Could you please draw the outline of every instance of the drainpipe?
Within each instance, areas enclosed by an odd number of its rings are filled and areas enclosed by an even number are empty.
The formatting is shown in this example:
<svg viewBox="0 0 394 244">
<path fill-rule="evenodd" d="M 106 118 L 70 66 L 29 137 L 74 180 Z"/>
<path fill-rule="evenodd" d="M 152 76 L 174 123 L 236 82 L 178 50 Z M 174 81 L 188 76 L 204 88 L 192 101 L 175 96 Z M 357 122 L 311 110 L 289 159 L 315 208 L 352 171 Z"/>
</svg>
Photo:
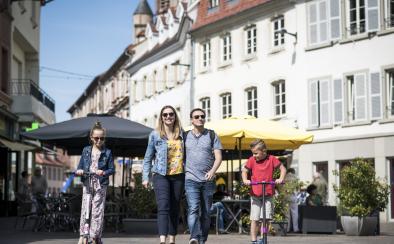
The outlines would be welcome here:
<svg viewBox="0 0 394 244">
<path fill-rule="evenodd" d="M 195 99 L 194 95 L 195 91 L 194 86 L 194 73 L 195 69 L 194 48 L 194 40 L 193 40 L 191 35 L 189 33 L 190 45 L 190 49 L 191 47 L 190 54 L 190 112 L 194 107 L 194 99 Z"/>
</svg>

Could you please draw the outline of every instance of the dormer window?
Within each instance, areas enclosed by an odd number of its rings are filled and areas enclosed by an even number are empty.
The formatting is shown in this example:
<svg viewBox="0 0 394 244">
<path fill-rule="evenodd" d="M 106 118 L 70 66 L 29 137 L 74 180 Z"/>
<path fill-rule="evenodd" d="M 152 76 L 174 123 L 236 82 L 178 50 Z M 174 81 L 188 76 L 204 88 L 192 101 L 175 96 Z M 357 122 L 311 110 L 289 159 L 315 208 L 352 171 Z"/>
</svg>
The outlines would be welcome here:
<svg viewBox="0 0 394 244">
<path fill-rule="evenodd" d="M 219 0 L 209 0 L 209 8 L 215 8 L 219 6 Z"/>
</svg>

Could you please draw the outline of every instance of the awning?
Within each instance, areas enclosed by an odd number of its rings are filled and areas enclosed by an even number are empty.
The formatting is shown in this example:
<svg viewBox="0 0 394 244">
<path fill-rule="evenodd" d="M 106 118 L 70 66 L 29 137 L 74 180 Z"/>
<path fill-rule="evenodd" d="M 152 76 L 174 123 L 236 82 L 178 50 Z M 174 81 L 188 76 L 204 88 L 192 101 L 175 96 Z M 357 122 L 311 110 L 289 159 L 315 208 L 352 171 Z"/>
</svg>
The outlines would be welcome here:
<svg viewBox="0 0 394 244">
<path fill-rule="evenodd" d="M 234 159 L 231 163 L 231 160 L 223 160 L 221 164 L 216 172 L 219 173 L 226 173 L 227 171 L 227 164 L 228 166 L 228 172 L 231 172 L 231 166 L 232 164 L 232 168 L 233 172 L 238 172 L 239 170 L 239 159 Z M 246 163 L 247 159 L 242 159 L 241 163 L 241 167 Z"/>
<path fill-rule="evenodd" d="M 14 142 L 1 138 L 0 139 L 0 147 L 4 147 L 8 148 L 12 151 L 31 151 L 35 149 L 37 148 L 33 146 L 32 146 L 22 143 L 18 142 Z"/>
</svg>

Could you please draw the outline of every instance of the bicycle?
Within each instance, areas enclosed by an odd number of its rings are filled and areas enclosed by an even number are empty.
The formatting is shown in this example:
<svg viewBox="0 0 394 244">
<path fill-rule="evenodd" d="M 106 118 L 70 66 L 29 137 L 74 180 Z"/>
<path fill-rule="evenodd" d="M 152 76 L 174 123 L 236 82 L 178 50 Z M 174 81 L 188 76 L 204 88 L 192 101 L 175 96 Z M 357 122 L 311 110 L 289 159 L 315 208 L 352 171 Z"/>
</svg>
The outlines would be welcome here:
<svg viewBox="0 0 394 244">
<path fill-rule="evenodd" d="M 268 228 L 266 218 L 265 199 L 266 189 L 266 185 L 271 185 L 273 186 L 277 184 L 275 181 L 263 181 L 259 182 L 251 182 L 250 185 L 259 185 L 261 184 L 263 189 L 262 194 L 262 202 L 263 207 L 262 212 L 263 210 L 263 216 L 261 228 L 261 232 L 263 236 L 262 243 L 263 244 L 268 244 L 268 240 L 267 236 L 268 232 Z M 283 184 L 282 182 L 281 184 Z"/>
</svg>

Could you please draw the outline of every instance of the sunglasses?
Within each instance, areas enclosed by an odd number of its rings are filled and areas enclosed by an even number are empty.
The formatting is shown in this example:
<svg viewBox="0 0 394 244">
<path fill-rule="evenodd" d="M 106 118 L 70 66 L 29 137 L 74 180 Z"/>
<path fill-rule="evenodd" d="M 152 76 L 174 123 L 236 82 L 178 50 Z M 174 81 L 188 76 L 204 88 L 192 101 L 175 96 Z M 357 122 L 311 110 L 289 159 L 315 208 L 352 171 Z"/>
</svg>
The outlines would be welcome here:
<svg viewBox="0 0 394 244">
<path fill-rule="evenodd" d="M 105 138 L 103 137 L 93 137 L 94 140 L 97 141 L 99 140 L 104 141 Z"/>
<path fill-rule="evenodd" d="M 175 113 L 171 112 L 169 113 L 162 113 L 162 117 L 169 117 L 167 116 L 171 117 L 174 117 Z"/>
<path fill-rule="evenodd" d="M 194 115 L 193 118 L 196 119 L 200 119 L 198 118 L 204 119 L 207 117 L 204 115 Z"/>
</svg>

